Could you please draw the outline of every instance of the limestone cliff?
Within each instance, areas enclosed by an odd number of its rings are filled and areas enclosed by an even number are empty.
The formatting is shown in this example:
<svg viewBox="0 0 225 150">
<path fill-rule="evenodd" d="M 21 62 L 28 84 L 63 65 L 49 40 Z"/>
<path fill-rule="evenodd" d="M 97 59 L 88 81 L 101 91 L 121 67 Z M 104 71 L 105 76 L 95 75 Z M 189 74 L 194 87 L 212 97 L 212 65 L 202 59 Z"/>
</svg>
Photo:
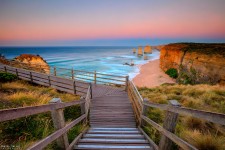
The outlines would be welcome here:
<svg viewBox="0 0 225 150">
<path fill-rule="evenodd" d="M 21 55 L 14 58 L 14 60 L 28 65 L 34 69 L 35 70 L 47 73 L 50 73 L 50 67 L 47 63 L 42 57 L 38 55 L 26 54 L 21 54 Z"/>
<path fill-rule="evenodd" d="M 173 44 L 170 44 L 163 47 L 160 52 L 160 67 L 165 71 L 169 69 L 170 68 L 175 68 L 179 71 L 179 77 L 177 78 L 182 80 L 181 77 L 185 77 L 187 79 L 192 81 L 192 83 L 209 83 L 214 84 L 218 83 L 224 85 L 225 85 L 225 44 L 211 44 L 191 43 L 177 43 Z"/>
</svg>

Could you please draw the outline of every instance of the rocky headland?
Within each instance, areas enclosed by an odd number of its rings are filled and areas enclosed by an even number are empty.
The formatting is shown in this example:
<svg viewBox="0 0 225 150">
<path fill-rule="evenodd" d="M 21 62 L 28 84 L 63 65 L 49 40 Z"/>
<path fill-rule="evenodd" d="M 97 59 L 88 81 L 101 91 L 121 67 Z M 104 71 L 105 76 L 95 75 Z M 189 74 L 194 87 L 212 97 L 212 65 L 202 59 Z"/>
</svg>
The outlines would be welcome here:
<svg viewBox="0 0 225 150">
<path fill-rule="evenodd" d="M 29 69 L 40 72 L 49 74 L 50 72 L 50 67 L 46 61 L 40 56 L 39 55 L 27 54 L 22 54 L 16 57 L 12 60 L 9 60 L 4 57 L 0 57 L 0 63 L 6 64 L 9 65 L 16 67 L 27 69 Z"/>
<path fill-rule="evenodd" d="M 218 83 L 222 85 L 225 85 L 225 44 L 213 44 L 193 43 L 175 43 L 173 44 L 169 44 L 163 47 L 160 52 L 160 67 L 165 73 L 168 69 L 173 68 L 177 69 L 178 73 L 178 76 L 177 81 L 179 82 L 194 83 L 192 84 L 203 83 L 216 84 Z"/>
<path fill-rule="evenodd" d="M 43 70 L 44 72 L 49 74 L 50 72 L 50 67 L 47 63 L 42 57 L 38 55 L 28 54 L 22 54 L 14 58 L 14 60 L 28 65 L 32 67 L 33 68 L 35 68 Z"/>
</svg>

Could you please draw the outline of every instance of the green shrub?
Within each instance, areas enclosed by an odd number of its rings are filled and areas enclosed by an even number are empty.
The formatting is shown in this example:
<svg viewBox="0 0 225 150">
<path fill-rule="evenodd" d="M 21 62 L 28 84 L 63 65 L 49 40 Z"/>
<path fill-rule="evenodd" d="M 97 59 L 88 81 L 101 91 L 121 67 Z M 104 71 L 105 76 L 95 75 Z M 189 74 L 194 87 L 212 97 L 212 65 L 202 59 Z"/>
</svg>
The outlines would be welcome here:
<svg viewBox="0 0 225 150">
<path fill-rule="evenodd" d="M 4 72 L 0 72 L 0 82 L 7 82 L 12 81 L 17 79 L 17 76 L 13 74 Z"/>
<path fill-rule="evenodd" d="M 168 69 L 165 73 L 169 75 L 169 76 L 173 78 L 177 78 L 178 77 L 178 73 L 177 69 L 173 68 L 169 68 L 171 69 Z"/>
</svg>

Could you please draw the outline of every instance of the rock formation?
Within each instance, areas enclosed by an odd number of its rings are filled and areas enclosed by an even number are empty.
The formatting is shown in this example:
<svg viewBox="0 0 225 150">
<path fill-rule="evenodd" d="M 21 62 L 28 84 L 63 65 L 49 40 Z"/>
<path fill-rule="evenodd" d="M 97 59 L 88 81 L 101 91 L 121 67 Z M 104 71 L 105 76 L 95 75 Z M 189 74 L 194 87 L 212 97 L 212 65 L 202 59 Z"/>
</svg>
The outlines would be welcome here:
<svg viewBox="0 0 225 150">
<path fill-rule="evenodd" d="M 171 68 L 173 68 L 177 69 L 179 74 L 178 78 L 180 77 L 181 80 L 188 80 L 192 82 L 193 84 L 198 83 L 205 83 L 216 84 L 218 83 L 222 85 L 225 85 L 225 44 L 209 44 L 187 43 L 177 43 L 175 44 L 171 44 L 167 45 L 161 49 L 160 54 L 160 66 L 162 70 L 166 71 Z"/>
<path fill-rule="evenodd" d="M 145 46 L 144 51 L 145 54 L 151 54 L 152 52 L 151 46 L 150 45 L 146 45 L 148 46 Z"/>
<path fill-rule="evenodd" d="M 42 57 L 38 55 L 26 54 L 21 54 L 21 55 L 14 58 L 15 61 L 23 63 L 24 65 L 26 64 L 32 68 L 37 71 L 39 71 L 49 74 L 50 72 L 50 67 L 47 63 Z"/>
<path fill-rule="evenodd" d="M 144 55 L 144 60 L 148 60 L 148 56 L 146 55 Z"/>
<path fill-rule="evenodd" d="M 143 54 L 142 47 L 140 45 L 138 48 L 138 56 L 143 56 Z"/>
</svg>

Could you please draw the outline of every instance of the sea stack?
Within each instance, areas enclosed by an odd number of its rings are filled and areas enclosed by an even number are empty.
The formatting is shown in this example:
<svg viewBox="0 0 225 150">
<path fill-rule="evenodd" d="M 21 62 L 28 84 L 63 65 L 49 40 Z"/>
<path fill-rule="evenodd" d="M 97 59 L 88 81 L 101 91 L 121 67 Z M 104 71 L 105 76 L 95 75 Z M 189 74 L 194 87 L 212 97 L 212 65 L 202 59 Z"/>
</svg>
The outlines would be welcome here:
<svg viewBox="0 0 225 150">
<path fill-rule="evenodd" d="M 134 47 L 133 49 L 133 53 L 135 54 L 136 53 L 136 49 Z"/>
<path fill-rule="evenodd" d="M 148 56 L 146 55 L 144 55 L 144 60 L 148 60 Z"/>
<path fill-rule="evenodd" d="M 145 54 L 152 54 L 152 50 L 150 45 L 146 45 L 148 46 L 145 46 L 144 51 Z"/>
<path fill-rule="evenodd" d="M 142 47 L 140 45 L 138 48 L 138 56 L 143 56 L 143 54 Z"/>
</svg>

